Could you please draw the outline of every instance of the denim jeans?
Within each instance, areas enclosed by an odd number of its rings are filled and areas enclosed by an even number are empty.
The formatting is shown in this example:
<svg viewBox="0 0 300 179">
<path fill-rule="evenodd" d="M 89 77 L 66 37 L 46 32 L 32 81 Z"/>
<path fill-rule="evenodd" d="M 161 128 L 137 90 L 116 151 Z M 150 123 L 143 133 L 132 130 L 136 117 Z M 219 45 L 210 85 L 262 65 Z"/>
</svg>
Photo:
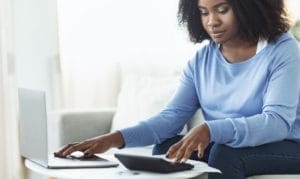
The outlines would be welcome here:
<svg viewBox="0 0 300 179">
<path fill-rule="evenodd" d="M 196 152 L 193 153 L 190 159 L 195 160 L 199 160 L 203 161 L 208 162 L 209 166 L 217 168 L 221 170 L 223 174 L 216 174 L 212 173 L 208 174 L 208 179 L 244 179 L 247 177 L 255 175 L 272 174 L 300 174 L 300 143 L 288 140 L 278 142 L 270 143 L 255 147 L 233 148 L 220 144 L 215 144 L 211 143 L 207 148 L 202 159 L 199 159 Z M 167 140 L 160 144 L 156 145 L 153 149 L 153 155 L 165 154 L 168 151 L 169 147 L 179 141 L 183 136 L 177 136 Z"/>
</svg>

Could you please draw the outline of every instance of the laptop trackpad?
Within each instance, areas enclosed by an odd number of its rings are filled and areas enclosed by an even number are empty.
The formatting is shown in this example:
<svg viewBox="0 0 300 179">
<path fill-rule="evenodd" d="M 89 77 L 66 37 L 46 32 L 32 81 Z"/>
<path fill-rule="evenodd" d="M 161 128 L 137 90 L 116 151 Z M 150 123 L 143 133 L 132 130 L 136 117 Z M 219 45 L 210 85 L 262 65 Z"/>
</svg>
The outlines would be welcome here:
<svg viewBox="0 0 300 179">
<path fill-rule="evenodd" d="M 76 151 L 70 154 L 70 155 L 65 158 L 67 159 L 74 160 L 89 161 L 107 161 L 107 160 L 96 155 L 93 155 L 89 157 L 84 156 L 84 153 L 80 151 Z"/>
<path fill-rule="evenodd" d="M 99 168 L 106 167 L 114 167 L 118 166 L 118 163 L 113 161 L 110 161 L 106 159 L 100 157 L 96 155 L 91 156 L 93 157 L 88 158 L 84 158 L 78 154 L 78 155 L 71 154 L 73 155 L 71 155 L 66 158 L 62 158 L 54 157 L 53 153 L 52 155 L 51 153 L 49 157 L 49 162 L 48 167 L 51 168 L 96 168 L 101 167 Z"/>
</svg>

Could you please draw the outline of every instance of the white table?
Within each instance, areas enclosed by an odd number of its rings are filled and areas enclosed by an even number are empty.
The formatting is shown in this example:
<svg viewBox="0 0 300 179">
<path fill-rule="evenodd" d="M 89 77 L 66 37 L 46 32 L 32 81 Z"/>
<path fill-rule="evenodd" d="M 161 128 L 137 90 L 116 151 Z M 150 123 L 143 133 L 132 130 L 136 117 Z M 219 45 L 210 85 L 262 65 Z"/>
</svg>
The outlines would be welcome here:
<svg viewBox="0 0 300 179">
<path fill-rule="evenodd" d="M 117 167 L 109 168 L 94 168 L 72 169 L 49 169 L 41 166 L 27 159 L 25 161 L 25 166 L 32 171 L 37 173 L 48 177 L 52 179 L 58 178 L 71 179 L 69 178 L 76 179 L 86 179 L 84 178 L 93 179 L 105 178 L 110 179 L 173 179 L 171 178 L 177 179 L 190 178 L 183 172 L 179 175 L 175 175 L 174 173 L 170 174 L 159 174 L 155 173 L 147 172 L 132 171 L 128 170 L 121 164 Z M 200 175 L 198 174 L 193 174 L 193 178 L 198 179 L 206 179 L 208 175 L 204 173 Z M 117 160 L 110 157 L 105 158 L 112 160 Z"/>
</svg>

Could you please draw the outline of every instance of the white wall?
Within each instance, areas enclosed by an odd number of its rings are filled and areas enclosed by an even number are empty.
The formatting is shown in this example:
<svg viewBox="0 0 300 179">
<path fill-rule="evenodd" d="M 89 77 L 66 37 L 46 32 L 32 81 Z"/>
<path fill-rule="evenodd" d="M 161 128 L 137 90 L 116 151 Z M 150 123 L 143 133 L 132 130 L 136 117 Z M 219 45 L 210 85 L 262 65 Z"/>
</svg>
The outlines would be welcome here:
<svg viewBox="0 0 300 179">
<path fill-rule="evenodd" d="M 52 79 L 53 81 L 52 64 L 56 60 L 58 53 L 57 17 L 56 12 L 56 1 L 50 0 L 14 0 L 13 6 L 14 20 L 15 55 L 16 62 L 17 86 L 21 87 L 45 90 L 47 94 L 48 108 L 52 109 L 54 105 L 53 98 L 53 92 Z"/>
<path fill-rule="evenodd" d="M 299 9 L 300 5 L 300 1 L 296 0 L 285 0 L 286 2 L 286 4 L 289 10 L 291 15 L 292 15 L 292 17 L 299 20 L 300 18 L 300 13 Z"/>
<path fill-rule="evenodd" d="M 70 108 L 111 107 L 116 107 L 119 90 L 117 73 L 118 69 L 116 63 L 120 62 L 130 64 L 137 62 L 146 66 L 150 63 L 160 65 L 172 64 L 180 63 L 184 64 L 194 53 L 196 46 L 189 42 L 187 33 L 178 26 L 176 17 L 178 2 L 177 0 L 107 0 L 63 0 L 58 2 L 59 45 L 60 45 L 63 82 L 63 108 Z"/>
<path fill-rule="evenodd" d="M 187 33 L 178 27 L 176 17 L 178 2 L 177 0 L 125 0 L 100 0 L 64 0 L 58 1 L 59 33 L 59 41 L 62 54 L 62 61 L 66 62 L 79 63 L 82 65 L 90 64 L 95 65 L 97 61 L 101 64 L 114 60 L 122 61 L 128 59 L 142 61 L 149 56 L 155 61 L 159 61 L 160 63 L 172 61 L 185 61 L 190 52 L 193 52 L 193 44 L 189 43 Z"/>
<path fill-rule="evenodd" d="M 17 82 L 17 87 L 22 87 L 43 90 L 45 90 L 47 94 L 47 105 L 49 111 L 54 107 L 53 95 L 55 87 L 53 84 L 53 77 L 52 68 L 58 54 L 58 46 L 56 2 L 55 0 L 13 0 L 13 23 L 15 52 L 14 52 Z M 29 171 L 28 176 L 29 179 L 44 179 L 48 178 Z"/>
</svg>

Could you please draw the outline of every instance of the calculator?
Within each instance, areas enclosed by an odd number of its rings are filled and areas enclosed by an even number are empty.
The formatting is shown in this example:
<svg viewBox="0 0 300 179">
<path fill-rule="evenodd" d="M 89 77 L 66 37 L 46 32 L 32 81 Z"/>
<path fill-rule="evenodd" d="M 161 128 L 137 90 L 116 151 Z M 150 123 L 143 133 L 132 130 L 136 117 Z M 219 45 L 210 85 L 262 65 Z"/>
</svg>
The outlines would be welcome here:
<svg viewBox="0 0 300 179">
<path fill-rule="evenodd" d="M 176 172 L 193 169 L 195 167 L 191 164 L 187 163 L 174 163 L 166 160 L 162 158 L 147 156 L 143 156 L 128 154 L 115 154 L 114 156 L 127 168 L 131 170 L 138 170 L 154 172 L 161 173 L 167 173 Z"/>
</svg>

